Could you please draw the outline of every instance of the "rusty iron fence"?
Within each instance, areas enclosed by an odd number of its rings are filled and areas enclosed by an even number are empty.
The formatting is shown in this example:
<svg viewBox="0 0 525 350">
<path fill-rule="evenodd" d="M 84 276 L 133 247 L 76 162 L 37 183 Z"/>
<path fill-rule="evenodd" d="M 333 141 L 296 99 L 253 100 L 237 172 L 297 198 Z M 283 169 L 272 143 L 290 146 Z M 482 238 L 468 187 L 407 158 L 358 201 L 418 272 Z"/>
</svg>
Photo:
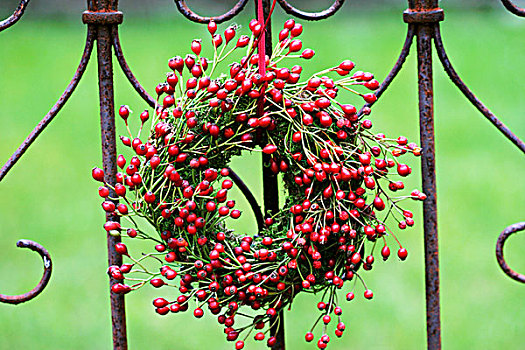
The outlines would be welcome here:
<svg viewBox="0 0 525 350">
<path fill-rule="evenodd" d="M 438 0 L 408 0 L 408 8 L 403 14 L 403 19 L 407 24 L 407 34 L 399 57 L 376 93 L 378 99 L 388 88 L 401 69 L 415 40 L 417 53 L 420 141 L 422 148 L 421 164 L 422 172 L 422 190 L 428 196 L 423 205 L 425 260 L 427 349 L 441 349 L 440 295 L 437 214 L 434 121 L 433 101 L 434 97 L 432 51 L 434 47 L 444 70 L 452 81 L 464 95 L 508 140 L 525 153 L 525 143 L 517 136 L 482 103 L 465 84 L 454 69 L 446 53 L 440 31 L 440 22 L 444 20 L 444 12 L 438 5 Z M 117 170 L 113 70 L 112 55 L 114 54 L 123 72 L 136 91 L 149 106 L 155 107 L 155 101 L 138 82 L 125 60 L 120 43 L 118 29 L 123 20 L 123 13 L 118 10 L 118 0 L 87 0 L 87 10 L 82 15 L 82 20 L 87 26 L 87 34 L 84 51 L 77 69 L 71 81 L 56 103 L 3 166 L 0 171 L 0 182 L 41 133 L 56 116 L 72 94 L 82 77 L 91 56 L 95 43 L 97 55 L 103 168 L 106 182 L 114 186 Z M 43 260 L 44 272 L 41 280 L 33 290 L 25 294 L 12 296 L 0 294 L 0 302 L 15 304 L 22 303 L 34 298 L 43 291 L 50 279 L 52 267 L 51 258 L 46 249 L 37 243 L 27 240 L 19 240 L 16 246 L 30 249 L 40 254 Z M 125 306 L 124 296 L 110 293 L 114 349 L 127 349 Z M 504 259 L 503 246 L 510 235 L 525 230 L 525 221 L 509 226 L 502 231 L 496 243 L 496 253 L 497 261 L 504 273 L 516 281 L 525 283 L 525 276 L 511 269 Z M 207 23 L 211 20 L 220 23 L 231 19 L 243 11 L 249 0 L 241 0 L 229 11 L 217 17 L 204 17 L 193 12 L 184 0 L 174 0 L 177 8 L 188 20 L 199 23 Z M 343 6 L 345 0 L 335 0 L 329 8 L 315 13 L 305 12 L 293 6 L 285 0 L 276 0 L 286 13 L 304 20 L 321 20 L 330 17 Z M 278 211 L 277 179 L 267 167 L 263 167 L 263 206 L 266 211 Z M 20 20 L 31 0 L 22 0 L 13 15 L 0 22 L 0 33 Z M 260 208 L 252 194 L 240 178 L 233 173 L 233 178 L 253 208 L 258 222 L 262 221 Z M 122 258 L 113 248 L 120 238 L 107 235 L 108 265 L 122 265 Z M 525 8 L 520 8 L 509 0 L 500 0 L 504 7 L 515 16 L 525 17 Z M 272 349 L 284 349 L 284 322 L 280 322 L 279 329 L 271 330 L 278 340 Z M 265 20 L 269 16 L 272 0 L 260 0 L 263 8 L 257 15 Z M 269 20 L 265 40 L 267 53 L 272 50 L 271 25 Z M 106 221 L 118 221 L 118 217 L 107 214 Z M 111 279 L 110 286 L 117 282 Z"/>
</svg>

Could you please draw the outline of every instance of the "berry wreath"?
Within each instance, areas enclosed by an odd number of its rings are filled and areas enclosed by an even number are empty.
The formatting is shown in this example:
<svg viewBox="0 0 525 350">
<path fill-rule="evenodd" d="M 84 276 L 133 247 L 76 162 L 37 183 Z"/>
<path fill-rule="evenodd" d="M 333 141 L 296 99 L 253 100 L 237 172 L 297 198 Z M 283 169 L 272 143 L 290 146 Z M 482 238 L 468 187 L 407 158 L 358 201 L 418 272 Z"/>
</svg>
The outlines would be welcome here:
<svg viewBox="0 0 525 350">
<path fill-rule="evenodd" d="M 377 90 L 379 83 L 370 72 L 353 71 L 354 63 L 348 60 L 301 80 L 302 66 L 282 67 L 282 60 L 311 59 L 315 53 L 310 49 L 302 49 L 302 25 L 291 19 L 285 22 L 272 56 L 260 56 L 254 52 L 264 35 L 264 25 L 253 19 L 249 25 L 251 36 L 242 35 L 236 41 L 237 25 L 229 26 L 221 36 L 214 21 L 208 24 L 214 56 L 211 61 L 201 56 L 201 40 L 193 40 L 191 47 L 193 54 L 169 59 L 170 70 L 165 81 L 156 87 L 157 105 L 152 119 L 147 109 L 140 114 L 141 128 L 134 138 L 127 123 L 131 110 L 126 106 L 120 107 L 119 114 L 125 122 L 129 135 L 120 139 L 134 153 L 128 164 L 123 154 L 118 156 L 117 163 L 124 172 L 118 173 L 115 186 L 105 183 L 99 189 L 99 195 L 106 199 L 101 205 L 106 212 L 127 219 L 128 228 L 113 220 L 103 226 L 109 234 L 154 241 L 156 250 L 133 259 L 124 243 L 116 243 L 115 250 L 129 259 L 129 263 L 109 267 L 108 274 L 121 282 L 112 286 L 112 293 L 127 293 L 148 284 L 156 288 L 175 287 L 181 294 L 177 297 L 159 297 L 152 301 L 159 315 L 186 311 L 195 299 L 194 316 L 201 318 L 205 304 L 223 327 L 228 341 L 235 341 L 235 349 L 241 349 L 251 333 L 257 341 L 267 340 L 268 347 L 274 345 L 277 339 L 268 332 L 280 322 L 279 312 L 289 306 L 299 292 L 319 293 L 322 297 L 317 306 L 321 313 L 304 339 L 310 343 L 314 338 L 314 331 L 320 320 L 325 325 L 317 343 L 320 349 L 328 345 L 327 325 L 336 317 L 335 334 L 339 338 L 345 329 L 337 293 L 347 281 L 355 281 L 345 298 L 352 301 L 357 280 L 364 284 L 364 298 L 370 299 L 374 296 L 358 273 L 359 268 L 370 270 L 375 259 L 371 253 L 364 258 L 364 243 L 382 244 L 381 255 L 385 261 L 391 254 L 386 238 L 390 236 L 399 247 L 397 255 L 403 261 L 408 254 L 385 223 L 387 218 L 403 229 L 414 224 L 411 212 L 400 207 L 400 201 L 407 199 L 424 200 L 426 195 L 416 190 L 407 195 L 395 197 L 388 193 L 403 189 L 404 185 L 397 176 L 405 177 L 411 173 L 411 168 L 397 159 L 404 154 L 420 155 L 421 149 L 401 136 L 394 140 L 371 132 L 372 122 L 362 117 L 370 114 L 370 108 L 364 107 L 361 114 L 352 104 L 341 104 L 335 100 L 339 92 L 348 91 L 370 103 L 377 99 L 373 93 L 360 93 L 359 89 Z M 233 186 L 228 165 L 232 157 L 240 155 L 243 150 L 262 152 L 270 156 L 269 167 L 274 174 L 281 174 L 287 196 L 284 205 L 279 212 L 267 217 L 258 233 L 250 236 L 236 234 L 225 225 L 226 218 L 238 219 L 241 214 L 227 194 Z M 231 54 L 245 48 L 246 56 L 230 65 L 229 74 L 212 78 L 217 66 Z M 151 131 L 146 142 L 140 140 L 140 131 L 151 118 Z M 147 233 L 135 218 L 146 220 L 156 233 Z M 104 182 L 104 172 L 94 167 L 92 174 L 95 180 Z M 148 267 L 147 260 L 156 262 L 156 268 Z M 109 197 L 111 188 L 117 197 Z"/>
</svg>

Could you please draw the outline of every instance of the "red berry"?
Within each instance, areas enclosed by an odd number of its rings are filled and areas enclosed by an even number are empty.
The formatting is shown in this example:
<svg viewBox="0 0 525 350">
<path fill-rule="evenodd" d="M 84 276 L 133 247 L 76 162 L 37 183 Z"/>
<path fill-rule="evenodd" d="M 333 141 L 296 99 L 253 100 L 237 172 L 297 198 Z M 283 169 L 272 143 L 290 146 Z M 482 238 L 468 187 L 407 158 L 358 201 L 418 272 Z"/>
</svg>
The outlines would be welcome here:
<svg viewBox="0 0 525 350">
<path fill-rule="evenodd" d="M 403 176 L 407 176 L 411 173 L 411 169 L 408 165 L 404 164 L 398 164 L 397 167 L 397 171 L 399 175 Z"/>
<path fill-rule="evenodd" d="M 248 36 L 244 35 L 240 37 L 239 38 L 237 42 L 236 47 L 244 47 L 248 45 L 249 41 L 250 40 Z"/>
<path fill-rule="evenodd" d="M 208 27 L 208 30 L 211 35 L 215 34 L 215 33 L 217 29 L 217 25 L 212 19 L 208 24 L 207 29 Z"/>
<path fill-rule="evenodd" d="M 263 153 L 268 154 L 272 154 L 277 150 L 277 146 L 270 144 L 263 148 Z"/>
<path fill-rule="evenodd" d="M 232 40 L 236 33 L 235 29 L 232 25 L 225 30 L 224 35 L 226 42 L 227 43 Z"/>
<path fill-rule="evenodd" d="M 109 196 L 109 189 L 107 187 L 101 186 L 100 188 L 99 186 L 98 192 L 100 196 L 105 198 L 105 197 Z"/>
<path fill-rule="evenodd" d="M 365 289 L 364 296 L 367 299 L 372 299 L 373 297 L 373 292 L 371 290 L 367 289 L 366 291 Z"/>
<path fill-rule="evenodd" d="M 291 28 L 290 33 L 292 37 L 296 37 L 302 34 L 303 28 L 301 24 L 297 23 Z"/>
<path fill-rule="evenodd" d="M 277 338 L 273 336 L 269 338 L 268 339 L 267 343 L 268 347 L 270 347 L 276 344 L 277 340 Z"/>
<path fill-rule="evenodd" d="M 322 319 L 323 319 L 323 323 L 326 324 L 330 323 L 331 319 L 332 318 L 328 315 L 324 315 Z"/>
<path fill-rule="evenodd" d="M 146 110 L 144 110 L 140 115 L 141 122 L 144 123 L 149 119 L 149 112 Z"/>
<path fill-rule="evenodd" d="M 165 283 L 163 280 L 159 278 L 155 278 L 150 281 L 151 285 L 155 287 L 156 288 L 162 287 Z"/>
<path fill-rule="evenodd" d="M 202 309 L 200 308 L 196 308 L 194 311 L 194 315 L 196 318 L 200 318 L 202 317 L 204 313 Z"/>
<path fill-rule="evenodd" d="M 341 62 L 338 67 L 343 70 L 348 71 L 352 70 L 354 68 L 355 64 L 351 61 L 350 60 L 346 60 L 342 62 Z"/>
<path fill-rule="evenodd" d="M 372 103 L 376 101 L 377 100 L 377 96 L 376 95 L 372 93 L 367 93 L 369 94 L 365 94 L 362 96 L 366 103 Z"/>
<path fill-rule="evenodd" d="M 315 54 L 314 50 L 308 49 L 306 49 L 302 52 L 301 57 L 307 59 L 311 59 Z"/>
<path fill-rule="evenodd" d="M 151 192 L 147 192 L 144 196 L 144 201 L 145 199 L 146 203 L 150 204 L 154 202 L 156 198 L 155 194 L 154 194 Z"/>
<path fill-rule="evenodd" d="M 312 332 L 308 332 L 307 334 L 306 332 L 305 339 L 307 342 L 311 342 L 314 338 L 314 334 Z"/>
<path fill-rule="evenodd" d="M 302 44 L 301 40 L 295 39 L 297 40 L 294 40 L 290 43 L 289 48 L 290 52 L 297 52 L 301 50 L 302 48 Z"/>
<path fill-rule="evenodd" d="M 381 256 L 382 254 L 383 260 L 387 261 L 386 260 L 389 258 L 390 254 L 390 250 L 389 247 L 385 245 L 382 249 L 381 252 Z"/>
<path fill-rule="evenodd" d="M 96 167 L 92 169 L 92 177 L 97 181 L 104 182 L 104 171 L 101 169 Z"/>
<path fill-rule="evenodd" d="M 162 298 L 157 298 L 153 300 L 153 305 L 158 308 L 161 308 L 167 306 L 169 303 L 166 299 Z"/>
<path fill-rule="evenodd" d="M 127 120 L 128 117 L 130 113 L 130 110 L 128 106 L 126 105 L 122 105 L 119 109 L 119 114 L 122 119 Z"/>
<path fill-rule="evenodd" d="M 200 40 L 194 39 L 196 40 L 193 40 L 191 45 L 191 49 L 196 56 L 200 55 L 201 51 L 201 45 Z"/>
<path fill-rule="evenodd" d="M 128 255 L 128 253 L 126 245 L 123 243 L 116 243 L 115 246 L 115 250 L 118 254 L 123 255 Z"/>
<path fill-rule="evenodd" d="M 407 258 L 408 252 L 405 248 L 401 247 L 398 251 L 398 256 L 401 260 L 405 260 Z"/>
<path fill-rule="evenodd" d="M 127 235 L 131 238 L 135 238 L 137 235 L 137 231 L 134 229 L 133 228 L 129 228 L 127 231 Z"/>
</svg>

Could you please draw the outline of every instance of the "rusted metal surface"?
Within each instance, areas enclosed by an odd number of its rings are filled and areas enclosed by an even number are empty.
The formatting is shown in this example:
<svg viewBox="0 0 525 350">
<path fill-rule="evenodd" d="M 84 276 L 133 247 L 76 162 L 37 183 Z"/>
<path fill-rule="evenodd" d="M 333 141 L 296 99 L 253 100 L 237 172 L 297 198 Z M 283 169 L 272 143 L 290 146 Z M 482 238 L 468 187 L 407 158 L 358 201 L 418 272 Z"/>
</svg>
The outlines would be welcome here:
<svg viewBox="0 0 525 350">
<path fill-rule="evenodd" d="M 251 191 L 238 175 L 237 173 L 230 168 L 228 168 L 230 172 L 229 176 L 237 186 L 240 190 L 245 198 L 247 199 L 256 219 L 258 230 L 262 230 L 264 226 L 264 218 L 260 207 L 256 199 Z"/>
<path fill-rule="evenodd" d="M 174 0 L 178 10 L 182 14 L 191 21 L 199 23 L 207 23 L 212 20 L 218 23 L 230 20 L 242 11 L 248 2 L 248 0 L 239 0 L 235 6 L 229 11 L 219 16 L 209 17 L 201 16 L 197 14 L 188 7 L 185 0 Z"/>
<path fill-rule="evenodd" d="M 22 0 L 12 15 L 6 19 L 1 21 L 0 24 L 0 32 L 10 27 L 20 20 L 20 19 L 23 15 L 26 8 L 30 1 L 31 0 Z"/>
<path fill-rule="evenodd" d="M 409 9 L 405 10 L 403 14 L 403 18 L 404 22 L 409 23 L 416 23 L 420 24 L 425 23 L 432 23 L 442 21 L 444 20 L 444 11 L 439 8 L 437 9 L 428 10 L 422 11 L 416 11 Z"/>
<path fill-rule="evenodd" d="M 525 8 L 523 8 L 519 7 L 509 0 L 501 0 L 501 1 L 507 10 L 516 15 L 521 17 L 525 17 Z"/>
<path fill-rule="evenodd" d="M 432 37 L 433 27 L 429 25 L 418 24 L 416 28 L 418 60 L 418 84 L 420 131 L 420 139 L 422 150 L 421 158 L 422 180 L 422 190 L 428 196 L 423 203 L 425 262 L 426 306 L 427 330 L 427 347 L 431 350 L 441 349 L 440 303 L 439 298 L 439 267 L 438 244 L 435 158 L 434 120 L 433 99 L 432 44 Z"/>
<path fill-rule="evenodd" d="M 116 146 L 113 83 L 110 29 L 106 27 L 98 27 L 97 48 L 99 71 L 99 88 L 102 148 L 103 168 L 105 176 L 105 182 L 113 186 L 116 181 Z M 113 334 L 113 345 L 114 349 L 127 349 L 125 311 L 124 296 L 120 294 L 110 293 Z M 116 243 L 120 242 L 120 238 L 107 234 L 108 265 L 115 265 L 120 266 L 122 263 L 122 256 L 117 253 L 114 248 Z M 107 214 L 106 221 L 119 221 L 119 217 Z M 117 196 L 111 188 L 109 197 L 116 198 Z M 110 286 L 119 282 L 110 277 Z"/>
<path fill-rule="evenodd" d="M 108 24 L 121 24 L 123 21 L 123 13 L 119 11 L 109 12 L 99 12 L 85 11 L 82 15 L 82 22 L 85 24 L 110 25 Z"/>
<path fill-rule="evenodd" d="M 325 19 L 335 14 L 344 4 L 345 0 L 335 0 L 333 4 L 328 8 L 322 11 L 316 12 L 308 12 L 298 9 L 291 5 L 288 1 L 284 0 L 276 0 L 278 2 L 285 12 L 298 18 L 308 20 L 320 20 Z"/>
<path fill-rule="evenodd" d="M 52 267 L 52 263 L 51 258 L 47 250 L 41 245 L 33 241 L 24 239 L 17 242 L 16 246 L 20 248 L 27 248 L 38 253 L 41 257 L 43 262 L 44 270 L 43 275 L 39 283 L 30 291 L 24 294 L 11 296 L 12 295 L 8 295 L 0 294 L 0 302 L 4 303 L 13 304 L 18 304 L 29 301 L 39 295 L 45 288 L 49 281 L 51 277 Z"/>
<path fill-rule="evenodd" d="M 199 15 L 188 7 L 185 0 L 174 0 L 178 10 L 187 18 L 194 22 L 201 23 L 207 23 L 211 20 L 220 23 L 231 19 L 240 13 L 244 8 L 248 2 L 248 0 L 241 0 L 229 11 L 219 16 L 208 17 Z M 298 18 L 308 20 L 320 20 L 325 19 L 335 14 L 344 4 L 345 0 L 335 0 L 333 4 L 328 8 L 322 11 L 316 12 L 308 12 L 298 9 L 285 0 L 276 0 L 285 12 Z"/>
<path fill-rule="evenodd" d="M 150 107 L 154 108 L 156 104 L 156 100 L 149 94 L 147 92 L 138 81 L 132 72 L 127 63 L 124 57 L 119 38 L 118 29 L 117 27 L 112 27 L 112 41 L 115 55 L 123 72 L 129 81 L 136 91 L 142 98 Z"/>
<path fill-rule="evenodd" d="M 90 26 L 95 26 L 97 33 L 97 50 L 98 72 L 101 130 L 102 154 L 104 177 L 105 182 L 112 186 L 116 183 L 117 164 L 116 166 L 116 144 L 114 98 L 113 66 L 112 65 L 112 40 L 111 33 L 113 25 L 104 23 L 102 20 L 99 24 L 90 24 Z M 127 342 L 126 327 L 125 306 L 124 295 L 110 292 L 113 339 L 113 349 L 124 350 L 128 348 Z M 115 251 L 115 244 L 121 241 L 120 236 L 113 236 L 107 233 L 108 265 L 122 265 L 122 256 Z M 98 10 L 107 12 L 116 10 L 116 2 L 110 2 L 100 0 L 96 2 Z M 106 213 L 106 221 L 120 221 L 118 216 Z M 114 198 L 118 197 L 112 188 L 108 188 L 110 192 L 109 197 Z M 110 287 L 118 281 L 110 277 Z"/>
<path fill-rule="evenodd" d="M 438 56 L 443 66 L 445 71 L 453 82 L 465 96 L 481 113 L 484 116 L 508 139 L 513 143 L 525 154 L 525 143 L 517 136 L 502 122 L 479 100 L 465 84 L 454 69 L 445 51 L 439 28 L 437 26 L 434 35 L 435 44 Z"/>
<path fill-rule="evenodd" d="M 516 272 L 509 267 L 505 260 L 503 252 L 505 241 L 513 234 L 525 230 L 525 222 L 521 222 L 509 226 L 505 228 L 499 236 L 496 245 L 496 255 L 497 261 L 503 271 L 511 278 L 521 283 L 525 283 L 525 275 Z"/>
<path fill-rule="evenodd" d="M 51 122 L 65 104 L 72 94 L 78 84 L 84 73 L 92 51 L 94 38 L 94 33 L 92 30 L 88 29 L 86 42 L 80 63 L 71 81 L 66 88 L 64 92 L 52 108 L 22 143 L 0 170 L 0 182 L 31 145 Z"/>
</svg>

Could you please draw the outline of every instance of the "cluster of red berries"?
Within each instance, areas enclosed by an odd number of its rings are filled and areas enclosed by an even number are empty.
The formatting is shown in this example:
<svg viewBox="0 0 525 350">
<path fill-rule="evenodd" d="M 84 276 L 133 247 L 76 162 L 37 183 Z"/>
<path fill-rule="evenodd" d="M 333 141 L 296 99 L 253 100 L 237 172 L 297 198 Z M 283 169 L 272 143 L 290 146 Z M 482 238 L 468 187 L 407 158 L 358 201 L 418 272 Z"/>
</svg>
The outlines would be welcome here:
<svg viewBox="0 0 525 350">
<path fill-rule="evenodd" d="M 337 293 L 348 281 L 354 281 L 345 299 L 353 300 L 357 280 L 364 284 L 364 298 L 371 299 L 373 295 L 357 271 L 373 269 L 373 253 L 365 254 L 365 243 L 382 244 L 381 255 L 385 261 L 390 255 L 387 237 L 398 240 L 385 223 L 387 217 L 403 229 L 414 224 L 412 213 L 398 206 L 403 199 L 424 200 L 426 195 L 415 190 L 408 196 L 393 197 L 392 193 L 403 189 L 405 184 L 398 178 L 410 175 L 411 168 L 397 159 L 404 154 L 420 155 L 420 148 L 403 137 L 389 139 L 383 134 L 371 134 L 372 121 L 362 118 L 371 113 L 368 107 L 360 115 L 354 105 L 338 103 L 336 99 L 341 90 L 359 95 L 367 102 L 375 102 L 376 94 L 355 91 L 361 87 L 374 91 L 380 85 L 370 72 L 354 71 L 354 63 L 348 60 L 301 80 L 302 67 L 298 64 L 288 68 L 282 63 L 289 59 L 312 59 L 315 51 L 303 48 L 299 37 L 304 28 L 293 20 L 286 21 L 272 56 L 261 59 L 254 52 L 264 32 L 264 25 L 253 19 L 249 26 L 252 36 L 240 36 L 232 48 L 227 48 L 237 35 L 237 28 L 230 25 L 221 36 L 214 21 L 208 24 L 215 59 L 209 60 L 201 56 L 201 40 L 194 40 L 191 45 L 192 55 L 170 58 L 167 79 L 156 87 L 158 105 L 152 118 L 147 110 L 140 114 L 141 127 L 137 136 L 121 137 L 122 143 L 133 151 L 129 163 L 122 154 L 116 161 L 121 170 L 113 183 L 105 183 L 102 169 L 93 169 L 93 178 L 104 183 L 98 193 L 106 199 L 101 205 L 108 214 L 128 220 L 126 225 L 110 220 L 103 227 L 111 234 L 147 239 L 155 242 L 155 250 L 138 258 L 131 257 L 124 242 L 114 246 L 117 252 L 128 257 L 130 262 L 120 266 L 110 266 L 107 274 L 122 282 L 112 285 L 113 293 L 127 293 L 148 284 L 156 288 L 167 287 L 177 288 L 181 295 L 159 297 L 152 301 L 159 315 L 186 311 L 195 299 L 194 317 L 203 317 L 205 305 L 222 326 L 229 341 L 235 341 L 236 350 L 243 348 L 245 339 L 254 332 L 254 340 L 275 344 L 277 338 L 267 334 L 280 323 L 279 312 L 290 305 L 299 292 L 325 292 L 317 307 L 322 313 L 304 338 L 309 342 L 314 340 L 314 330 L 320 320 L 324 325 L 317 344 L 322 350 L 328 343 L 327 325 L 335 323 L 335 336 L 340 337 L 345 329 Z M 241 214 L 228 194 L 233 185 L 227 166 L 231 158 L 246 149 L 271 155 L 268 166 L 276 175 L 281 174 L 288 196 L 283 209 L 265 219 L 266 228 L 254 235 L 237 235 L 226 226 L 226 218 L 238 219 Z M 230 65 L 229 77 L 211 78 L 217 66 L 231 53 L 244 48 L 248 51 L 241 60 Z M 140 130 L 151 119 L 151 133 L 144 143 L 140 138 Z M 152 233 L 136 224 L 135 216 L 146 220 L 156 232 Z M 118 112 L 128 127 L 129 108 L 123 105 Z M 144 263 L 146 259 L 160 262 L 160 267 L 153 271 Z M 401 260 L 407 259 L 407 250 L 400 245 L 396 253 Z M 240 313 L 241 308 L 252 308 L 252 314 Z"/>
</svg>

